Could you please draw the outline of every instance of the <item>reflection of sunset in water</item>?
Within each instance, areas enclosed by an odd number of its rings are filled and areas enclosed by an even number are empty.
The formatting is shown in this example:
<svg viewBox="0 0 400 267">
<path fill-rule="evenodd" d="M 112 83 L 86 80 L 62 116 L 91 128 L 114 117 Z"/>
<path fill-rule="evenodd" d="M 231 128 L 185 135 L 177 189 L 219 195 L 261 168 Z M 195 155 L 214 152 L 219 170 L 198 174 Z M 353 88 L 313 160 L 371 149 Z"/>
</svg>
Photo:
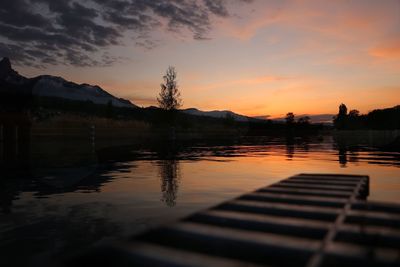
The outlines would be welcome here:
<svg viewBox="0 0 400 267">
<path fill-rule="evenodd" d="M 392 152 L 354 151 L 338 150 L 314 144 L 304 145 L 293 145 L 288 149 L 288 145 L 242 146 L 219 147 L 220 155 L 215 156 L 214 149 L 204 148 L 207 152 L 203 152 L 200 157 L 193 151 L 193 160 L 183 159 L 174 161 L 172 165 L 170 160 L 158 161 L 147 160 L 141 161 L 136 161 L 126 164 L 134 166 L 126 172 L 120 173 L 112 173 L 115 179 L 110 183 L 105 184 L 101 190 L 110 193 L 133 192 L 145 195 L 149 190 L 160 194 L 160 178 L 164 183 L 162 192 L 168 192 L 168 187 L 179 205 L 186 203 L 201 203 L 205 205 L 218 202 L 275 182 L 286 177 L 299 173 L 309 172 L 318 173 L 332 173 L 365 174 L 370 176 L 370 182 L 371 190 L 369 200 L 393 201 L 400 202 L 400 154 Z M 179 188 L 174 179 L 180 179 Z M 153 176 L 164 175 L 158 179 Z M 179 178 L 175 178 L 179 169 Z M 117 179 L 122 176 L 128 179 Z"/>
<path fill-rule="evenodd" d="M 75 179 L 74 184 L 65 182 L 66 176 L 54 177 L 54 182 L 43 184 L 41 179 L 9 180 L 2 188 L 8 192 L 1 197 L 2 219 L 0 223 L 0 233 L 8 236 L 10 243 L 17 246 L 21 240 L 25 239 L 24 230 L 13 230 L 22 229 L 36 233 L 27 244 L 37 247 L 37 237 L 46 240 L 40 246 L 39 250 L 47 251 L 51 247 L 50 253 L 60 253 L 72 248 L 82 248 L 104 240 L 122 238 L 160 224 L 164 224 L 248 192 L 268 185 L 295 174 L 308 172 L 323 173 L 365 174 L 370 176 L 370 193 L 369 200 L 380 200 L 400 203 L 400 153 L 379 151 L 363 146 L 346 146 L 335 144 L 330 137 L 319 140 L 309 140 L 299 139 L 289 140 L 278 138 L 267 139 L 257 143 L 245 142 L 241 145 L 195 146 L 186 146 L 175 144 L 169 144 L 160 148 L 142 149 L 126 148 L 121 157 L 113 154 L 109 159 L 100 161 L 98 169 L 94 174 L 81 180 Z M 56 248 L 45 243 L 54 239 L 63 240 Z M 51 188 L 52 184 L 69 186 L 63 188 Z M 29 258 L 30 249 L 26 252 Z"/>
</svg>

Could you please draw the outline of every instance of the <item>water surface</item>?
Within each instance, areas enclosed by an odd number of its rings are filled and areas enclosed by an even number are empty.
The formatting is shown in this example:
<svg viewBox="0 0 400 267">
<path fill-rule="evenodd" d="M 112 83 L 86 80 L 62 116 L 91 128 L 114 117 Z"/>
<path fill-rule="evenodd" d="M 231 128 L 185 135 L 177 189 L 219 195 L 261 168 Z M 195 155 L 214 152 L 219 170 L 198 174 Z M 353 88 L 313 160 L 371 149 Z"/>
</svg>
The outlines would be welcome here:
<svg viewBox="0 0 400 267">
<path fill-rule="evenodd" d="M 191 144 L 165 143 L 161 145 L 128 147 L 99 151 L 90 145 L 52 144 L 48 146 L 41 144 L 32 154 L 30 172 L 16 177 L 1 178 L 0 252 L 7 257 L 6 264 L 34 266 L 55 258 L 66 256 L 80 249 L 118 239 L 123 239 L 154 226 L 168 223 L 192 213 L 295 174 L 307 172 L 318 173 L 332 173 L 365 174 L 370 176 L 370 200 L 400 202 L 400 153 L 383 151 L 366 145 L 348 146 L 336 142 L 330 136 L 311 138 L 260 138 L 243 140 L 239 142 L 223 144 L 195 143 Z"/>
</svg>

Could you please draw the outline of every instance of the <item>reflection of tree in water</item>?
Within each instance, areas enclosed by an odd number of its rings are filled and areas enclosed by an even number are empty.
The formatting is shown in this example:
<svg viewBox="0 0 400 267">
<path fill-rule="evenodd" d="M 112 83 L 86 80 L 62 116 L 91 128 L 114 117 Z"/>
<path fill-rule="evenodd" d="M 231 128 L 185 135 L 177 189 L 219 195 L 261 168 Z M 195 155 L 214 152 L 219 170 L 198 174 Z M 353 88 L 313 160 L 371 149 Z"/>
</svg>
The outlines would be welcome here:
<svg viewBox="0 0 400 267">
<path fill-rule="evenodd" d="M 286 156 L 287 160 L 292 160 L 294 157 L 296 152 L 296 155 L 301 156 L 308 153 L 310 150 L 310 145 L 309 147 L 310 142 L 311 142 L 309 137 L 307 136 L 299 136 L 287 135 L 285 138 Z"/>
<path fill-rule="evenodd" d="M 345 146 L 341 146 L 339 147 L 338 148 L 338 158 L 340 165 L 342 168 L 346 167 L 348 162 L 353 163 L 355 163 L 359 161 L 359 154 L 357 150 L 357 148 L 349 148 Z"/>
<path fill-rule="evenodd" d="M 294 137 L 292 136 L 287 136 L 285 140 L 286 142 L 286 154 L 287 160 L 292 160 L 294 156 L 295 150 L 295 146 Z"/>
<path fill-rule="evenodd" d="M 161 160 L 159 163 L 159 170 L 161 181 L 161 188 L 162 196 L 161 200 L 166 203 L 170 207 L 175 206 L 176 202 L 178 189 L 180 180 L 180 173 L 179 162 L 174 159 L 168 159 L 166 160 Z"/>
<path fill-rule="evenodd" d="M 345 168 L 347 164 L 348 161 L 347 156 L 347 151 L 346 147 L 339 147 L 338 154 L 338 158 L 340 166 L 340 167 Z"/>
<path fill-rule="evenodd" d="M 349 158 L 349 162 L 355 163 L 359 161 L 359 154 L 357 150 L 353 150 L 355 151 L 350 151 Z"/>
<path fill-rule="evenodd" d="M 311 142 L 309 138 L 307 137 L 303 137 L 301 142 L 301 146 L 300 144 L 302 152 L 308 153 L 310 150 L 310 142 Z"/>
<path fill-rule="evenodd" d="M 351 142 L 351 140 L 348 140 L 347 136 L 342 136 L 338 135 L 340 136 L 334 136 L 334 140 L 333 149 L 337 150 L 338 152 L 338 159 L 340 166 L 340 167 L 344 168 L 347 167 L 348 163 L 356 163 L 360 161 L 360 151 L 367 151 L 370 149 L 364 149 L 366 148 L 364 144 Z"/>
<path fill-rule="evenodd" d="M 348 145 L 346 141 L 346 139 L 340 138 L 336 138 L 334 137 L 333 149 L 338 151 L 338 159 L 340 166 L 340 167 L 344 168 L 347 166 L 348 160 Z"/>
</svg>

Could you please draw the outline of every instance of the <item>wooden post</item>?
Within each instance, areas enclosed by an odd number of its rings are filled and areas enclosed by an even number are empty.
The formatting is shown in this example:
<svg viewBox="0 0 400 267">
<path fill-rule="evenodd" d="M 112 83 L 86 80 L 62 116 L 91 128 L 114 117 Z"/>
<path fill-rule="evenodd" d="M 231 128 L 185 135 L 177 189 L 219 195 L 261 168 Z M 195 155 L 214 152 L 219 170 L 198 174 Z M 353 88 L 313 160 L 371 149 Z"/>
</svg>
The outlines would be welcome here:
<svg viewBox="0 0 400 267">
<path fill-rule="evenodd" d="M 93 151 L 95 151 L 95 138 L 96 132 L 95 125 L 91 125 L 90 130 L 90 138 Z"/>
<path fill-rule="evenodd" d="M 4 128 L 3 124 L 0 124 L 0 160 L 1 164 L 0 165 L 3 163 L 4 157 L 4 139 L 3 128 Z"/>
<path fill-rule="evenodd" d="M 14 131 L 15 133 L 15 156 L 16 160 L 18 158 L 19 150 L 19 129 L 18 125 L 15 125 Z"/>
</svg>

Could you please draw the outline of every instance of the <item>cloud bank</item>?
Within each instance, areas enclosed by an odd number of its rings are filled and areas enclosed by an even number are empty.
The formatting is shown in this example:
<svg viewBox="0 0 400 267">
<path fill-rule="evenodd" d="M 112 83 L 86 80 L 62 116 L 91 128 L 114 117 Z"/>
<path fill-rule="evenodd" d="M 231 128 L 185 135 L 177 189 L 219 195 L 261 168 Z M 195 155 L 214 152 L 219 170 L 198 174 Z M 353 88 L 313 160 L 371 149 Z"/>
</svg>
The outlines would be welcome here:
<svg viewBox="0 0 400 267">
<path fill-rule="evenodd" d="M 119 59 L 107 53 L 107 48 L 123 44 L 124 35 L 129 32 L 134 38 L 136 44 L 150 48 L 154 46 L 151 37 L 151 31 L 159 29 L 175 32 L 188 31 L 195 40 L 201 40 L 208 39 L 207 33 L 212 29 L 212 17 L 226 18 L 230 16 L 226 0 L 89 0 L 85 1 L 69 0 L 14 0 L 12 1 L 0 1 L 0 55 L 8 56 L 18 64 L 40 67 L 47 65 L 64 64 L 78 66 L 95 66 L 110 65 Z M 252 2 L 247 0 L 234 0 L 238 2 Z"/>
</svg>

